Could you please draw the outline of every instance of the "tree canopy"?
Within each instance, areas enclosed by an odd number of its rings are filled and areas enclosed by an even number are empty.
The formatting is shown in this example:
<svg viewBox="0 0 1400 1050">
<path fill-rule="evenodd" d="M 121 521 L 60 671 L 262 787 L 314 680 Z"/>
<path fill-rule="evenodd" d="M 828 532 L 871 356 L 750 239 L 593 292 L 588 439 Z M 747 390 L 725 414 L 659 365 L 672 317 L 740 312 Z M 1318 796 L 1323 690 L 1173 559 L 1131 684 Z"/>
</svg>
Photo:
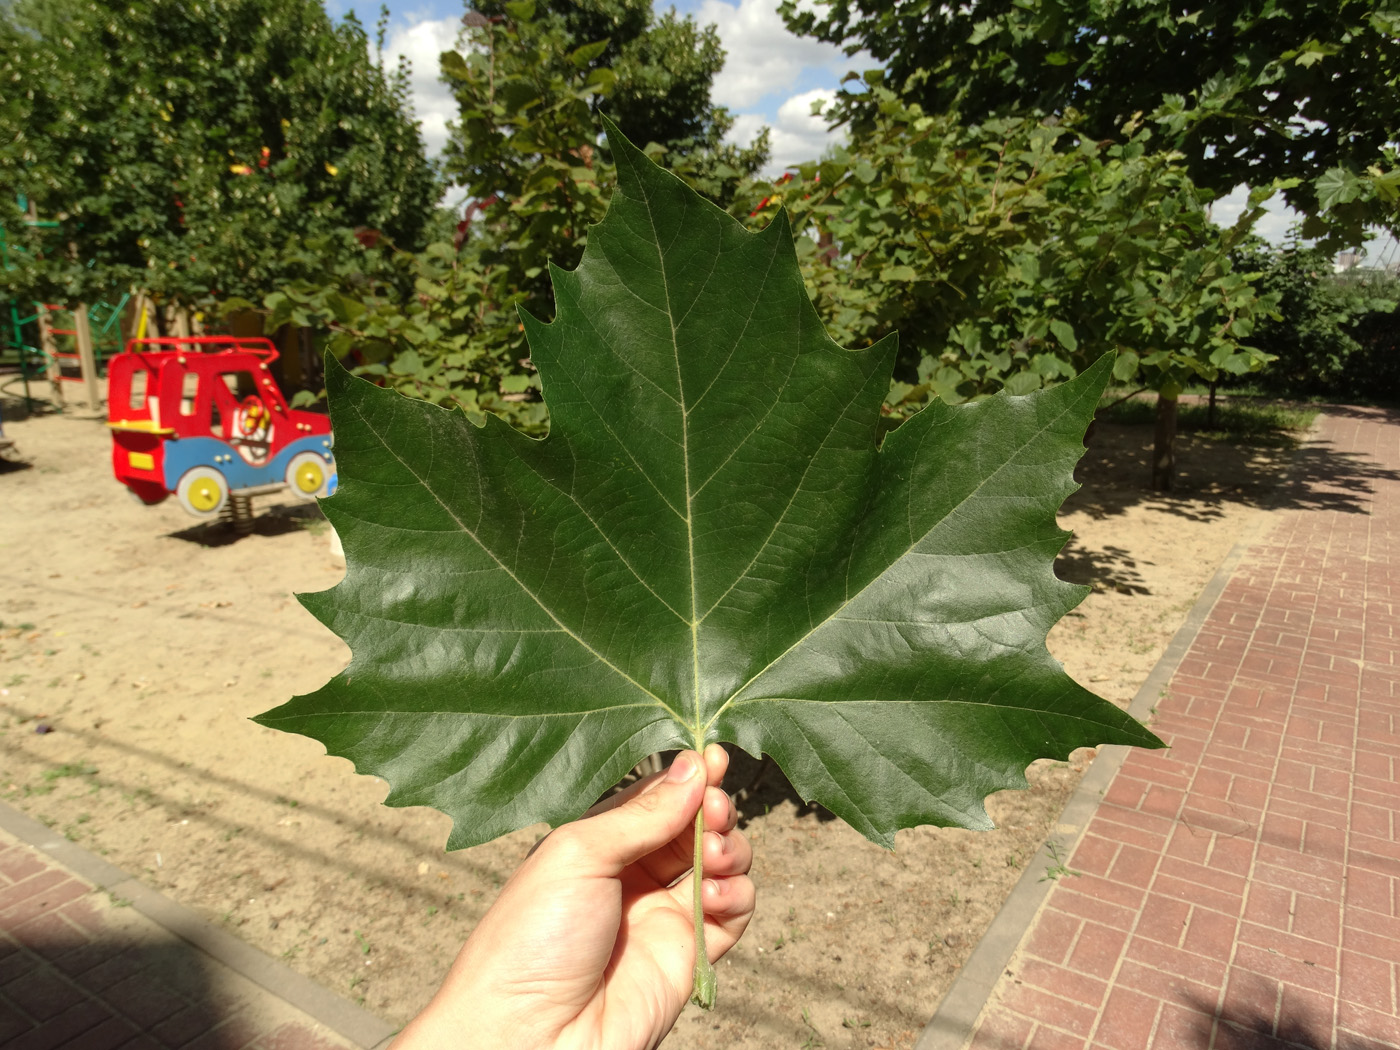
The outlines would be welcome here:
<svg viewBox="0 0 1400 1050">
<path fill-rule="evenodd" d="M 661 147 L 670 166 L 682 166 L 711 198 L 728 199 L 741 178 L 755 174 L 767 158 L 766 134 L 747 149 L 722 145 L 734 119 L 710 99 L 713 80 L 725 61 L 716 31 L 669 11 L 656 18 L 650 0 L 589 0 L 543 4 L 522 0 L 504 4 L 485 4 L 463 18 L 468 31 L 463 49 L 442 54 L 442 74 L 457 98 L 460 118 L 451 124 L 445 155 L 445 175 L 479 201 L 495 198 L 516 208 L 539 192 L 554 190 L 571 175 L 593 170 L 597 157 L 610 169 L 605 146 L 599 142 L 598 114 L 603 111 L 637 142 Z M 555 209 L 568 214 L 580 207 L 577 192 L 555 201 Z M 567 267 L 582 249 L 582 241 L 552 259 Z M 597 200 L 582 209 L 589 223 L 602 217 Z"/>
<path fill-rule="evenodd" d="M 488 410 L 535 434 L 544 431 L 546 419 L 517 306 L 545 318 L 555 311 L 548 266 L 571 269 L 582 255 L 591 224 L 601 221 L 618 176 L 610 154 L 599 140 L 599 108 L 626 113 L 640 139 L 693 187 L 715 200 L 730 202 L 766 159 L 766 137 L 745 148 L 720 143 L 731 118 L 709 102 L 709 86 L 723 59 L 712 32 L 669 14 L 654 20 L 649 0 L 593 0 L 546 9 L 527 2 L 468 12 L 463 46 L 441 56 L 443 77 L 455 92 L 461 115 L 452 125 L 445 166 L 450 179 L 467 189 L 470 202 L 454 236 L 419 252 L 403 251 L 389 241 L 308 245 L 306 275 L 263 299 L 272 319 L 328 329 L 328 345 L 339 357 L 353 353 L 357 370 L 417 398 L 460 406 L 475 417 Z M 586 36 L 611 30 L 614 38 Z"/>
<path fill-rule="evenodd" d="M 1088 135 L 1111 138 L 1136 113 L 1158 113 L 1172 134 L 1168 144 L 1183 153 L 1190 178 L 1218 198 L 1242 182 L 1258 187 L 1280 178 L 1288 203 L 1310 217 L 1307 235 L 1323 234 L 1326 222 L 1344 238 L 1358 239 L 1364 223 L 1396 224 L 1400 180 L 1394 145 L 1400 137 L 1400 113 L 1394 105 L 1400 69 L 1400 13 L 1367 0 L 1243 0 L 1227 4 L 1187 4 L 1174 0 L 1000 0 L 950 5 L 930 0 L 820 0 L 816 11 L 787 0 L 783 12 L 793 30 L 870 53 L 886 65 L 890 85 L 930 113 L 955 112 L 968 124 L 996 116 L 1077 114 Z M 870 99 L 847 95 L 851 113 L 868 112 Z"/>
<path fill-rule="evenodd" d="M 586 73 L 598 68 L 611 71 L 611 86 L 594 100 L 594 110 L 605 104 L 608 116 L 640 141 L 661 143 L 670 149 L 717 146 L 732 122 L 710 99 L 713 78 L 721 69 L 725 58 L 715 26 L 700 26 L 689 16 L 681 17 L 672 9 L 656 16 L 651 0 L 550 0 L 536 4 L 532 14 L 525 5 L 483 0 L 475 8 L 489 18 L 531 21 L 539 29 L 573 44 L 567 50 L 572 57 L 579 46 L 605 42 L 607 46 L 586 52 L 575 59 Z"/>
<path fill-rule="evenodd" d="M 899 332 L 900 362 L 887 411 L 900 416 L 936 397 L 952 403 L 1006 389 L 1019 395 L 1072 377 L 1107 352 L 1117 353 L 1114 375 L 1121 382 L 1176 395 L 1187 382 L 1255 371 L 1265 359 L 1247 345 L 1254 323 L 1268 309 L 1230 259 L 1248 224 L 1226 231 L 1210 222 L 1204 202 L 1175 155 L 1153 150 L 1151 129 L 1129 126 L 1125 141 L 1097 140 L 1070 123 L 1006 117 L 967 127 L 948 114 L 930 118 L 917 103 L 903 103 L 873 75 L 868 89 L 880 108 L 822 162 L 800 166 L 749 220 L 761 224 L 785 206 L 799 230 L 816 229 L 820 237 L 798 236 L 798 249 L 819 313 L 837 341 L 860 346 Z"/>
<path fill-rule="evenodd" d="M 724 59 L 712 26 L 704 30 L 670 12 L 656 20 L 649 0 L 597 0 L 544 7 L 524 0 L 504 5 L 502 14 L 467 13 L 465 47 L 441 55 L 442 73 L 458 101 L 460 118 L 451 124 L 444 165 L 447 178 L 466 189 L 474 203 L 459 230 L 458 247 L 471 240 L 475 262 L 496 290 L 490 298 L 504 311 L 502 334 L 527 354 L 513 317 L 516 302 L 543 316 L 554 311 L 548 264 L 571 269 L 582 255 L 590 225 L 601 220 L 617 176 L 610 155 L 599 139 L 601 109 L 702 193 L 724 204 L 767 159 L 766 132 L 749 148 L 721 143 L 733 119 L 710 101 L 710 86 Z M 611 28 L 613 36 L 590 37 Z"/>
<path fill-rule="evenodd" d="M 258 297 L 286 278 L 285 245 L 289 237 L 357 226 L 381 229 L 407 245 L 419 242 L 440 190 L 408 107 L 406 77 L 385 74 L 370 53 L 366 31 L 353 19 L 332 23 L 317 0 L 19 0 L 0 14 L 0 77 L 9 88 L 3 106 L 17 133 L 0 147 L 0 182 L 35 201 L 42 217 L 60 221 L 60 229 L 44 237 L 31 233 L 28 258 L 48 263 L 26 279 L 63 285 L 70 299 L 83 298 L 85 284 L 136 285 L 174 301 L 196 302 L 212 293 Z"/>
</svg>

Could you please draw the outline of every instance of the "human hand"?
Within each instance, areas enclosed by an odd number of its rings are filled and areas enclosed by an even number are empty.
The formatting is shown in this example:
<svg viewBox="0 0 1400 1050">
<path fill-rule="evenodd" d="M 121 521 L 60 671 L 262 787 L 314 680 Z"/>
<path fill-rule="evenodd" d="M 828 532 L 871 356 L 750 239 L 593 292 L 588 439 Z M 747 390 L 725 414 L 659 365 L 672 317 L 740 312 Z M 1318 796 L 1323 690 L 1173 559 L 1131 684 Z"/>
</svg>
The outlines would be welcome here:
<svg viewBox="0 0 1400 1050">
<path fill-rule="evenodd" d="M 703 754 L 683 751 L 665 773 L 654 774 L 593 808 L 583 819 L 562 826 L 543 839 L 514 875 L 468 939 L 435 997 L 394 1043 L 395 1050 L 435 1050 L 439 1048 L 650 1048 L 665 1038 L 690 996 L 696 949 L 691 878 L 695 815 L 703 803 L 706 832 L 703 846 L 705 938 L 709 960 L 717 960 L 740 938 L 753 913 L 755 889 L 747 874 L 753 856 L 747 840 L 735 828 L 738 813 L 720 785 L 729 757 L 714 743 Z"/>
</svg>

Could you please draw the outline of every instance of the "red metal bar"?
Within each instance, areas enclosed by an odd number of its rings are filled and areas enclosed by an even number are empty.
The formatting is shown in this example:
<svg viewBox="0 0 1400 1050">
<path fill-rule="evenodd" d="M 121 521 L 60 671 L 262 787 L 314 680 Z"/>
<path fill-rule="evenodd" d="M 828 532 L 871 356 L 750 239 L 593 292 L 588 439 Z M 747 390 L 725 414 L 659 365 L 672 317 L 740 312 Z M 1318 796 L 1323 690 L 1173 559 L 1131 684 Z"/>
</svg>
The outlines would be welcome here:
<svg viewBox="0 0 1400 1050">
<path fill-rule="evenodd" d="M 261 358 L 265 364 L 269 364 L 280 356 L 272 341 L 264 337 L 240 337 L 221 335 L 222 336 L 155 337 L 127 340 L 125 353 L 139 353 L 146 350 L 188 350 L 195 353 L 215 352 L 226 350 L 250 353 Z"/>
</svg>

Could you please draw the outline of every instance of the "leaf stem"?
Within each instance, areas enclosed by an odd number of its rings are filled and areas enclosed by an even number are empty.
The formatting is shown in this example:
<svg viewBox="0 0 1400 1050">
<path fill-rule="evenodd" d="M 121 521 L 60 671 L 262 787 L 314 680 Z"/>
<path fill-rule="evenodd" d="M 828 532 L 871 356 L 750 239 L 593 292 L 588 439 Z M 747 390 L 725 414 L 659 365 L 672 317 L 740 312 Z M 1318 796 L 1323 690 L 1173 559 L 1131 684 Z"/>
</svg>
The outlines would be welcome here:
<svg viewBox="0 0 1400 1050">
<path fill-rule="evenodd" d="M 696 815 L 694 827 L 694 843 L 692 879 L 693 885 L 694 923 L 696 954 L 691 1002 L 706 1010 L 713 1009 L 717 987 L 717 974 L 708 959 L 705 938 L 702 893 L 704 876 L 702 855 L 704 826 L 703 803 Z"/>
</svg>

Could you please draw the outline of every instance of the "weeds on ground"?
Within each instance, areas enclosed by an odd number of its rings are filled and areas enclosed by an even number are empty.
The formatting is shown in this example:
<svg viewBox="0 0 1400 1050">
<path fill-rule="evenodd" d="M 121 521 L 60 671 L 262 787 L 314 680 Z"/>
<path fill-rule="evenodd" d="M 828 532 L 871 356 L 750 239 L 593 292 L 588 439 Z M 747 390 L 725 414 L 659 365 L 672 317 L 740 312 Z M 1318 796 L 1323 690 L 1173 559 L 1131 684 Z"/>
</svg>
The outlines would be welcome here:
<svg viewBox="0 0 1400 1050">
<path fill-rule="evenodd" d="M 1063 877 L 1073 877 L 1082 876 L 1082 872 L 1068 867 L 1065 862 L 1067 858 L 1062 854 L 1060 843 L 1051 841 L 1045 846 L 1051 860 L 1051 864 L 1047 866 L 1045 872 L 1038 881 L 1056 881 Z"/>
</svg>

